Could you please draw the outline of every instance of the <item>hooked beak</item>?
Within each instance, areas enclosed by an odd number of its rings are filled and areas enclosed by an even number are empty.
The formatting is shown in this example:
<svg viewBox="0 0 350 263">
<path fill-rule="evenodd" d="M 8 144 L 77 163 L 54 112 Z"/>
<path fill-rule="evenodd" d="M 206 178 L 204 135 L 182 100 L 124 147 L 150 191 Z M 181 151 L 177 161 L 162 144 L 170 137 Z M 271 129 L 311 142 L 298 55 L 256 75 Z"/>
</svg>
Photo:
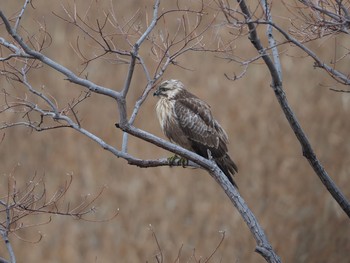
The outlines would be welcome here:
<svg viewBox="0 0 350 263">
<path fill-rule="evenodd" d="M 153 94 L 153 96 L 159 96 L 161 92 L 160 91 L 159 86 Z"/>
</svg>

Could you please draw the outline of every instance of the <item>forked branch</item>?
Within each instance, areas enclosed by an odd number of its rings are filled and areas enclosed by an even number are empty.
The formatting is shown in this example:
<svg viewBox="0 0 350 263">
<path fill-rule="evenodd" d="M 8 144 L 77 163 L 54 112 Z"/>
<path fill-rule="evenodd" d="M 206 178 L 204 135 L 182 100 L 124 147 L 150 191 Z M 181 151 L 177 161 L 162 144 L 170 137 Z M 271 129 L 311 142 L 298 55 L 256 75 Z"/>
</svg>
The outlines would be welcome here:
<svg viewBox="0 0 350 263">
<path fill-rule="evenodd" d="M 138 51 L 148 38 L 155 26 L 160 16 L 158 14 L 159 0 L 156 0 L 154 8 L 152 21 L 145 31 L 131 47 L 129 59 L 129 69 L 122 88 L 117 91 L 96 84 L 89 80 L 81 78 L 75 74 L 69 69 L 46 56 L 39 51 L 32 49 L 14 29 L 4 14 L 0 10 L 0 16 L 8 32 L 20 48 L 19 53 L 23 54 L 31 60 L 38 60 L 54 70 L 63 74 L 70 82 L 86 88 L 88 92 L 97 93 L 114 99 L 118 106 L 119 120 L 117 127 L 124 132 L 177 154 L 190 160 L 210 173 L 223 189 L 241 215 L 255 239 L 257 244 L 257 250 L 269 262 L 280 262 L 279 258 L 272 248 L 263 230 L 252 212 L 248 207 L 236 188 L 232 186 L 224 174 L 215 163 L 194 153 L 155 136 L 133 126 L 133 122 L 139 109 L 155 83 L 163 74 L 169 65 L 176 64 L 174 59 L 192 50 L 203 50 L 201 33 L 195 33 L 196 30 L 188 30 L 190 35 L 179 36 L 179 30 L 172 38 L 168 36 L 163 40 L 163 46 L 155 44 L 152 39 L 148 41 L 160 51 L 158 68 L 151 79 L 149 70 L 145 70 L 148 82 L 140 98 L 135 104 L 131 118 L 127 117 L 127 94 L 131 87 L 131 80 L 134 74 L 134 70 L 137 61 L 144 69 L 148 68 Z M 126 160 L 130 163 L 145 167 L 165 165 L 170 163 L 163 159 L 159 160 L 141 160 L 130 155 L 124 145 L 121 150 L 107 143 L 99 137 L 81 126 L 73 106 L 69 108 L 74 117 L 68 116 L 65 110 L 60 110 L 50 97 L 41 95 L 29 82 L 27 78 L 26 61 L 23 67 L 16 72 L 18 81 L 22 83 L 31 94 L 39 98 L 50 110 L 46 110 L 39 105 L 33 104 L 28 98 L 22 98 L 19 102 L 28 109 L 25 113 L 27 120 L 13 124 L 16 125 L 25 125 L 35 128 L 41 128 L 42 122 L 36 123 L 31 120 L 30 113 L 35 112 L 42 118 L 46 116 L 59 123 L 75 130 L 93 140 L 104 149 Z M 199 17 L 193 29 L 200 28 L 198 23 L 203 20 Z M 11 127 L 6 125 L 1 128 Z M 8 103 L 11 107 L 16 106 Z M 99 28 L 103 28 L 102 24 Z"/>
<path fill-rule="evenodd" d="M 273 50 L 273 61 L 267 52 L 261 41 L 256 29 L 256 24 L 248 7 L 245 0 L 239 0 L 238 3 L 242 12 L 245 17 L 245 22 L 249 29 L 249 38 L 252 44 L 261 55 L 263 60 L 270 71 L 272 82 L 271 86 L 280 105 L 290 125 L 301 145 L 303 154 L 310 164 L 316 174 L 336 201 L 346 214 L 350 217 L 350 203 L 328 174 L 317 157 L 308 139 L 297 118 L 289 104 L 284 90 L 280 72 L 282 71 L 278 56 L 277 47 L 273 46 L 274 38 L 270 27 L 268 27 L 269 46 L 268 48 Z M 267 24 L 276 28 L 283 34 L 283 31 L 273 23 L 270 14 L 270 8 L 265 0 L 260 1 L 266 16 L 265 20 Z M 235 23 L 231 19 L 234 15 L 234 10 L 221 2 L 221 8 L 227 19 L 228 23 Z M 287 39 L 308 53 L 311 57 L 315 59 L 312 52 L 303 45 L 284 32 L 284 35 Z M 334 74 L 335 74 L 334 70 L 326 68 L 326 70 Z M 343 80 L 348 82 L 347 78 Z"/>
</svg>

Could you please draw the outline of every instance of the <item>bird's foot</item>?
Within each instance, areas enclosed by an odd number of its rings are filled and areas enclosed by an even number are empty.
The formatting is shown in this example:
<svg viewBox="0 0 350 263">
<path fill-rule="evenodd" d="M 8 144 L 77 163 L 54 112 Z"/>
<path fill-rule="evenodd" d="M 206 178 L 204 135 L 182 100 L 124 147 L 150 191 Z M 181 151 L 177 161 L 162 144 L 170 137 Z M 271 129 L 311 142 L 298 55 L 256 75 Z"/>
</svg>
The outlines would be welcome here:
<svg viewBox="0 0 350 263">
<path fill-rule="evenodd" d="M 179 157 L 179 156 L 175 154 L 176 155 L 167 158 L 170 165 L 170 166 L 177 165 L 181 165 L 184 169 L 188 164 L 188 159 L 187 159 L 183 157 Z"/>
</svg>

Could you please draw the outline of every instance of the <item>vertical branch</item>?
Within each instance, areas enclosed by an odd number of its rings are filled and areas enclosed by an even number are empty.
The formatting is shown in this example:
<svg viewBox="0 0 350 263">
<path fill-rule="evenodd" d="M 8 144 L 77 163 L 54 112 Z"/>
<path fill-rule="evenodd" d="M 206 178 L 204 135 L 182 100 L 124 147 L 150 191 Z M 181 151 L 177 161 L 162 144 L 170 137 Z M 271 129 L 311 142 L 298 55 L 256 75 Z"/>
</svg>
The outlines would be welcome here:
<svg viewBox="0 0 350 263">
<path fill-rule="evenodd" d="M 138 52 L 140 47 L 145 40 L 154 28 L 157 22 L 158 16 L 158 11 L 160 3 L 160 0 L 156 0 L 154 5 L 153 16 L 151 23 L 134 45 L 132 50 L 131 53 L 131 59 L 127 76 L 123 89 L 121 93 L 122 97 L 122 100 L 118 103 L 122 103 L 123 105 L 122 107 L 123 113 L 121 112 L 120 126 L 121 125 L 126 125 L 127 121 L 126 105 L 126 100 L 125 100 L 130 87 L 131 81 L 133 75 L 136 62 L 136 60 L 138 57 Z M 124 132 L 123 136 L 122 145 L 122 152 L 126 153 L 127 151 L 128 138 L 128 134 Z"/>
<path fill-rule="evenodd" d="M 168 57 L 167 58 L 164 64 L 160 70 L 154 75 L 153 79 L 151 79 L 146 67 L 145 66 L 143 61 L 141 57 L 139 59 L 141 63 L 143 66 L 147 79 L 148 82 L 146 88 L 145 88 L 143 93 L 136 103 L 135 104 L 134 109 L 131 116 L 129 120 L 129 124 L 133 124 L 142 104 L 145 100 L 156 82 L 161 77 L 172 60 L 172 58 Z"/>
<path fill-rule="evenodd" d="M 10 257 L 10 262 L 12 263 L 16 263 L 16 258 L 11 244 L 9 240 L 8 235 L 10 227 L 11 221 L 11 208 L 8 204 L 1 200 L 0 199 L 0 204 L 5 207 L 6 217 L 6 219 L 5 226 L 1 226 L 0 229 L 0 234 L 5 243 L 6 247 Z"/>
<path fill-rule="evenodd" d="M 272 76 L 273 86 L 277 85 L 281 86 L 281 80 L 279 76 L 278 72 L 273 62 L 266 52 L 265 48 L 262 45 L 257 33 L 256 28 L 254 21 L 252 21 L 252 16 L 247 5 L 245 0 L 237 0 L 237 1 L 246 21 L 245 22 L 247 23 L 249 31 L 249 39 L 253 45 L 259 53 L 267 66 Z M 227 8 L 223 7 L 224 8 L 223 12 L 229 12 L 230 9 L 225 9 Z"/>
<path fill-rule="evenodd" d="M 138 54 L 139 49 L 142 44 L 154 28 L 157 22 L 158 16 L 158 11 L 160 3 L 160 0 L 156 0 L 154 7 L 152 22 L 151 23 L 142 35 L 134 45 L 132 50 L 131 53 L 131 59 L 127 76 L 123 89 L 121 93 L 123 98 L 125 99 L 129 90 L 131 81 L 133 74 L 136 61 Z"/>
<path fill-rule="evenodd" d="M 25 0 L 25 2 L 20 12 L 20 14 L 19 14 L 14 27 L 14 31 L 17 32 L 20 22 L 23 16 L 25 10 L 30 1 L 31 0 Z"/>
<path fill-rule="evenodd" d="M 266 34 L 268 38 L 269 46 L 272 50 L 272 54 L 274 62 L 275 65 L 278 73 L 278 76 L 281 82 L 282 82 L 282 69 L 279 57 L 279 54 L 276 42 L 273 36 L 273 26 L 270 24 L 268 24 L 267 27 Z M 260 0 L 261 2 L 261 6 L 262 6 L 265 13 L 266 19 L 268 21 L 272 22 L 272 19 L 270 9 L 267 0 Z"/>
</svg>

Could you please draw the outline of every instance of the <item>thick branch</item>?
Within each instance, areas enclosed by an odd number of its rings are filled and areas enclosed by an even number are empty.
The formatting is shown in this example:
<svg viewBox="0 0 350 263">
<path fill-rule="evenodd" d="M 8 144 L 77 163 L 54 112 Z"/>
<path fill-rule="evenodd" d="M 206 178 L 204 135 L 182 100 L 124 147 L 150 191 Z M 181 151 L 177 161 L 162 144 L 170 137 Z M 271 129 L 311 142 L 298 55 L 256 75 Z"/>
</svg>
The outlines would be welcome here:
<svg viewBox="0 0 350 263">
<path fill-rule="evenodd" d="M 270 72 L 272 80 L 272 87 L 275 93 L 277 99 L 290 125 L 301 145 L 303 150 L 303 154 L 307 159 L 313 169 L 327 189 L 345 212 L 350 218 L 350 204 L 349 202 L 327 173 L 318 159 L 312 148 L 310 143 L 288 102 L 283 88 L 282 81 L 278 73 L 278 69 L 264 49 L 258 36 L 254 22 L 251 21 L 251 14 L 244 0 L 237 1 L 244 15 L 250 31 L 249 36 L 250 41 L 262 56 L 262 57 Z M 268 7 L 265 3 L 265 8 L 269 8 Z M 269 20 L 268 22 L 272 24 Z"/>
<path fill-rule="evenodd" d="M 93 92 L 99 93 L 116 99 L 119 108 L 120 118 L 119 127 L 125 132 L 182 156 L 188 159 L 207 170 L 215 179 L 220 185 L 238 210 L 249 228 L 257 243 L 257 250 L 270 262 L 280 262 L 279 258 L 273 250 L 266 237 L 264 232 L 255 217 L 242 198 L 236 188 L 233 187 L 223 173 L 215 163 L 196 154 L 146 132 L 136 128 L 127 121 L 126 108 L 126 97 L 134 72 L 135 62 L 138 58 L 138 50 L 145 39 L 155 26 L 157 19 L 157 12 L 160 0 L 156 0 L 153 19 L 150 25 L 135 44 L 131 53 L 131 59 L 128 74 L 121 92 L 117 92 L 97 85 L 85 79 L 81 79 L 68 69 L 38 52 L 31 49 L 15 31 L 11 27 L 9 22 L 0 10 L 0 16 L 4 23 L 8 32 L 22 48 L 25 53 L 39 60 L 55 70 L 67 76 L 68 80 L 79 85 L 86 87 Z M 83 134 L 97 143 L 102 147 L 115 155 L 124 159 L 130 163 L 142 166 L 157 166 L 166 164 L 165 160 L 139 160 L 129 155 L 124 148 L 120 151 L 105 142 L 100 138 L 83 128 L 67 116 L 57 111 L 54 115 L 52 112 L 49 116 L 66 123 L 70 127 Z M 187 41 L 186 37 L 176 43 L 184 41 L 185 45 L 179 49 L 175 55 L 169 57 L 164 66 L 160 71 L 164 72 L 166 66 L 176 57 L 191 49 L 191 46 L 186 49 L 186 45 L 198 36 L 196 34 Z M 151 83 L 149 82 L 144 94 L 139 101 L 140 105 L 152 87 Z M 163 56 L 168 57 L 169 46 Z M 46 112 L 35 108 L 41 115 Z M 255 28 L 254 24 L 249 24 L 253 27 L 251 32 L 255 32 Z M 256 41 L 256 45 L 261 44 Z M 135 118 L 132 116 L 131 122 Z M 194 44 L 199 44 L 200 41 Z M 33 93 L 38 96 L 38 93 Z M 160 77 L 161 75 L 155 75 Z"/>
<path fill-rule="evenodd" d="M 192 161 L 207 170 L 223 189 L 241 215 L 255 239 L 257 243 L 256 251 L 262 255 L 268 262 L 273 263 L 281 262 L 279 257 L 272 248 L 262 228 L 259 224 L 256 218 L 243 199 L 236 188 L 232 186 L 232 185 L 220 169 L 214 162 L 174 144 L 168 142 L 151 134 L 130 125 L 120 126 L 122 130 L 134 136 L 149 142 L 186 158 Z"/>
</svg>

